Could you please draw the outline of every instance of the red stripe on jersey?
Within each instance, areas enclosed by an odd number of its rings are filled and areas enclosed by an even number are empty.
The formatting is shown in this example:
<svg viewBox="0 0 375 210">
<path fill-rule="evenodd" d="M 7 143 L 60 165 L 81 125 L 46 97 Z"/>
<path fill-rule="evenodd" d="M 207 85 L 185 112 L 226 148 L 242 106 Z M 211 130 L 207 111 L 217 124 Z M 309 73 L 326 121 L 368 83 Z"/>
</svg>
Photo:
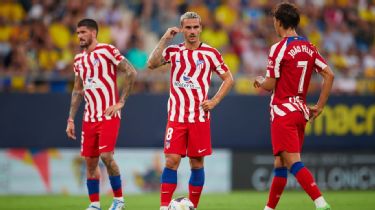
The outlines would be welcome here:
<svg viewBox="0 0 375 210">
<path fill-rule="evenodd" d="M 110 45 L 100 44 L 91 52 L 87 54 L 85 52 L 76 56 L 76 57 L 81 59 L 75 59 L 74 66 L 78 69 L 77 73 L 81 78 L 83 82 L 85 90 L 85 99 L 86 103 L 85 108 L 85 115 L 84 120 L 87 121 L 95 122 L 104 118 L 104 111 L 110 106 L 114 105 L 117 101 L 118 97 L 116 79 L 116 71 L 115 73 L 116 64 L 120 61 L 116 59 L 124 57 L 121 56 L 116 48 Z M 115 116 L 119 116 L 118 112 Z"/>
<path fill-rule="evenodd" d="M 106 99 L 104 95 L 103 91 L 101 88 L 97 88 L 96 91 L 98 92 L 100 99 L 99 101 L 96 97 L 95 99 L 96 105 L 95 107 L 96 113 L 95 117 L 94 115 L 95 120 L 99 120 L 100 121 L 102 120 L 100 115 L 99 114 L 100 111 L 102 112 L 102 116 L 104 115 L 104 111 L 106 106 Z M 95 75 L 95 68 L 93 62 L 92 64 L 91 56 L 88 56 L 87 60 L 91 70 L 92 70 L 93 74 L 93 78 Z M 97 67 L 98 71 L 97 74 L 100 81 L 103 82 L 103 81 L 102 72 L 103 74 L 102 68 Z M 99 110 L 98 109 L 99 104 L 101 104 L 102 107 L 101 110 Z M 95 60 L 96 59 L 98 58 L 95 58 L 95 53 L 92 53 L 92 54 Z M 98 63 L 100 63 L 99 60 Z"/>
<path fill-rule="evenodd" d="M 205 113 L 201 108 L 201 103 L 207 99 L 207 93 L 210 85 L 212 73 L 214 71 L 219 74 L 225 73 L 228 69 L 224 62 L 219 52 L 215 49 L 204 44 L 195 50 L 187 50 L 184 45 L 172 45 L 166 48 L 163 54 L 164 58 L 171 61 L 170 92 L 170 97 L 168 102 L 169 108 L 168 112 L 169 120 L 173 121 L 186 122 L 207 121 L 205 117 L 209 116 L 209 112 Z"/>
<path fill-rule="evenodd" d="M 276 77 L 275 73 L 275 69 L 277 65 L 280 65 L 276 63 L 276 60 L 280 53 L 281 49 L 286 41 L 288 39 L 284 39 L 278 43 L 275 50 L 274 51 L 272 55 L 269 55 L 269 61 L 272 61 L 273 64 L 272 65 L 273 68 L 267 68 L 267 70 L 269 73 L 270 74 L 269 77 L 274 78 Z"/>
<path fill-rule="evenodd" d="M 171 51 L 172 52 L 177 52 L 181 49 L 180 48 L 176 46 L 177 47 L 171 47 L 167 48 L 165 52 L 166 54 L 167 55 L 163 58 L 167 61 L 170 60 Z"/>
<path fill-rule="evenodd" d="M 187 118 L 186 113 L 188 113 L 188 109 L 190 105 L 190 101 L 187 93 L 185 89 L 183 88 L 178 89 L 180 90 L 183 95 L 184 101 L 184 110 L 180 110 L 182 113 L 183 111 L 183 121 L 186 122 L 188 117 Z M 186 68 L 186 62 L 179 62 L 182 64 L 181 67 L 181 68 L 177 74 L 177 78 L 181 78 L 181 75 L 185 72 Z M 181 57 L 185 60 L 185 58 L 183 54 L 184 51 L 181 51 L 180 53 Z M 181 58 L 180 60 L 182 60 Z M 178 88 L 177 86 L 176 88 Z"/>
<path fill-rule="evenodd" d="M 105 86 L 106 88 L 106 90 L 111 90 L 111 87 L 108 81 L 104 78 L 103 73 L 104 75 L 104 68 L 101 62 L 100 61 L 98 65 L 99 72 L 98 74 L 99 78 Z M 113 96 L 112 95 L 112 91 L 107 91 L 109 96 L 109 98 L 105 98 L 105 101 L 109 100 L 108 101 L 108 106 L 111 106 L 111 101 Z M 104 103 L 103 106 L 103 111 L 105 111 L 108 107 L 107 108 L 107 103 Z M 94 58 L 99 60 L 99 56 L 96 54 L 94 54 Z"/>
<path fill-rule="evenodd" d="M 173 108 L 175 114 L 173 118 L 174 119 L 169 119 L 172 121 L 178 121 L 178 119 L 180 112 L 180 105 L 181 103 L 178 95 L 174 87 L 173 86 L 173 77 L 176 66 L 175 67 L 176 60 L 176 56 L 175 56 L 171 58 L 172 62 L 172 66 L 170 76 L 170 88 L 172 96 L 175 98 L 175 105 L 170 107 L 169 116 L 171 113 Z"/>
<path fill-rule="evenodd" d="M 107 61 L 105 65 L 107 69 L 108 74 L 113 82 L 114 82 L 114 87 L 117 87 L 116 77 L 116 73 L 112 67 L 113 65 L 110 61 L 110 60 L 105 54 L 101 54 Z M 112 91 L 107 91 L 110 92 L 111 97 L 110 98 L 110 106 L 115 104 L 117 101 L 117 88 L 115 88 L 115 95 L 114 97 Z"/>
<path fill-rule="evenodd" d="M 204 63 L 198 76 L 197 80 L 201 88 L 205 86 L 203 80 L 204 79 L 203 77 L 205 72 L 204 69 L 206 69 L 207 65 L 208 64 Z M 200 109 L 201 105 L 199 100 L 198 98 L 197 110 L 195 114 L 195 119 L 198 119 L 200 115 Z M 205 88 L 203 88 L 201 89 L 202 95 L 202 100 L 204 101 L 206 97 Z M 198 53 L 198 59 L 200 60 L 204 60 L 204 56 L 200 53 Z M 207 112 L 204 111 L 205 115 L 207 115 Z"/>
</svg>

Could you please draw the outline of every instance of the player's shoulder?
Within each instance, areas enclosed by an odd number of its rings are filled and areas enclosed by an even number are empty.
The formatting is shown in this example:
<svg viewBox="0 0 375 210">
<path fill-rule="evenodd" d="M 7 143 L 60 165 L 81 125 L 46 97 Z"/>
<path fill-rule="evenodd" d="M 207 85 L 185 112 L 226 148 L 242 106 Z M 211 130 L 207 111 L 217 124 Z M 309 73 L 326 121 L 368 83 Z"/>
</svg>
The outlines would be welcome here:
<svg viewBox="0 0 375 210">
<path fill-rule="evenodd" d="M 98 43 L 95 48 L 95 50 L 112 50 L 117 48 L 111 44 L 103 43 Z"/>
<path fill-rule="evenodd" d="M 280 41 L 273 44 L 270 49 L 269 54 L 270 57 L 272 57 L 275 55 L 273 54 L 277 55 L 278 52 L 278 50 L 279 52 L 283 44 L 285 44 L 286 40 L 284 39 Z M 276 54 L 275 54 L 276 50 L 277 52 Z"/>
<path fill-rule="evenodd" d="M 74 58 L 74 62 L 76 62 L 82 58 L 83 55 L 84 57 L 84 52 L 79 52 L 81 53 L 76 54 Z"/>
<path fill-rule="evenodd" d="M 202 42 L 199 48 L 198 47 L 199 51 L 204 52 L 209 52 L 214 53 L 214 55 L 218 56 L 222 54 L 214 47 L 213 47 L 208 44 Z"/>
</svg>

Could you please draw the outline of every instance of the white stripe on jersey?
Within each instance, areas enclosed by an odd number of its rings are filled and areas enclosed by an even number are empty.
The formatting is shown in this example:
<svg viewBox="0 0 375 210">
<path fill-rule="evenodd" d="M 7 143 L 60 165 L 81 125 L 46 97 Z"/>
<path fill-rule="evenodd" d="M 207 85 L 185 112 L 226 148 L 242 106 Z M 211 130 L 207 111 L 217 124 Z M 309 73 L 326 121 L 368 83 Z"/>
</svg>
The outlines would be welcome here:
<svg viewBox="0 0 375 210">
<path fill-rule="evenodd" d="M 194 96 L 191 89 L 184 89 L 186 92 L 188 96 L 189 105 L 188 110 L 188 122 L 194 122 L 195 112 L 194 114 L 195 103 Z M 192 66 L 190 62 L 189 63 L 188 51 L 186 50 L 184 51 L 183 52 L 183 58 L 186 62 L 185 61 L 186 65 L 183 75 L 184 74 L 188 75 L 192 69 Z M 192 77 L 189 79 L 193 80 L 194 78 Z M 182 111 L 185 113 L 185 110 Z"/>
<path fill-rule="evenodd" d="M 275 71 L 275 78 L 279 78 L 280 76 L 280 70 L 279 72 L 280 67 L 280 63 L 284 55 L 285 51 L 287 47 L 287 41 L 285 41 L 282 47 L 279 52 L 275 61 L 275 67 L 274 65 Z"/>
<path fill-rule="evenodd" d="M 280 109 L 279 109 L 277 105 L 274 105 L 272 106 L 275 113 L 279 116 L 284 116 L 287 114 L 285 112 Z"/>
<path fill-rule="evenodd" d="M 84 52 L 76 55 L 74 61 L 74 68 L 77 77 L 79 75 L 83 82 L 85 95 L 84 95 L 86 103 L 85 106 L 85 113 L 84 120 L 93 122 L 100 121 L 104 119 L 110 119 L 113 117 L 105 116 L 104 111 L 110 106 L 115 105 L 117 96 L 116 85 L 113 75 L 116 75 L 116 65 L 124 58 L 115 47 L 105 44 L 98 44 L 94 50 L 88 54 Z M 120 117 L 120 112 L 118 112 L 114 115 Z"/>
<path fill-rule="evenodd" d="M 272 46 L 270 50 L 269 57 L 272 57 L 277 47 L 280 43 L 281 42 L 278 42 L 273 45 Z"/>
<path fill-rule="evenodd" d="M 204 71 L 202 80 L 204 87 L 209 87 L 208 80 L 208 76 L 209 71 L 205 70 L 211 68 L 210 63 L 205 55 L 203 53 L 203 59 L 206 65 L 206 69 L 203 69 Z M 206 114 L 205 113 L 202 106 L 200 104 L 199 106 L 199 121 L 201 122 L 205 122 L 205 119 L 202 117 Z M 206 96 L 207 96 L 207 94 L 206 92 L 204 96 L 203 90 L 207 88 L 202 88 L 198 90 L 197 89 L 199 98 L 200 101 L 204 101 Z"/>
<path fill-rule="evenodd" d="M 170 120 L 174 119 L 176 112 L 176 108 L 175 110 L 176 104 L 176 100 L 173 94 L 172 93 L 171 89 L 170 91 L 170 102 L 172 103 L 168 103 L 168 113 L 170 113 Z"/>
<path fill-rule="evenodd" d="M 175 85 L 171 84 L 171 89 L 172 87 L 175 91 L 177 93 L 180 104 L 179 111 L 178 122 L 184 122 L 185 106 L 184 108 L 185 102 L 185 100 L 183 95 L 179 88 L 174 86 Z M 175 65 L 176 65 L 175 69 L 173 73 L 172 82 L 174 81 L 178 81 L 177 78 L 178 71 L 180 70 L 181 66 L 181 62 L 176 62 Z M 176 60 L 180 60 L 180 53 L 176 53 Z M 174 120 L 172 119 L 171 119 L 172 121 Z M 187 52 L 186 50 L 185 52 Z M 175 108 L 177 108 L 176 106 Z"/>
<path fill-rule="evenodd" d="M 317 58 L 315 60 L 315 65 L 319 66 L 322 70 L 323 69 L 327 67 L 327 65 L 323 62 Z"/>
<path fill-rule="evenodd" d="M 102 75 L 103 77 L 106 81 L 112 87 L 114 87 L 115 85 L 111 78 L 109 76 L 108 72 L 108 68 L 105 61 L 106 61 L 105 58 L 98 54 L 98 58 L 100 62 L 102 65 Z M 103 90 L 105 97 L 105 106 L 107 109 L 110 105 L 110 103 L 112 100 L 115 101 L 115 92 L 113 88 L 112 88 L 111 93 L 112 91 L 112 98 L 110 98 L 110 95 L 107 89 L 107 88 L 104 90 Z M 106 115 L 105 116 L 105 117 L 107 120 L 112 118 Z"/>
<path fill-rule="evenodd" d="M 296 108 L 289 103 L 283 103 L 282 105 L 287 108 L 290 109 L 288 110 L 292 112 L 297 110 L 296 109 Z"/>
</svg>

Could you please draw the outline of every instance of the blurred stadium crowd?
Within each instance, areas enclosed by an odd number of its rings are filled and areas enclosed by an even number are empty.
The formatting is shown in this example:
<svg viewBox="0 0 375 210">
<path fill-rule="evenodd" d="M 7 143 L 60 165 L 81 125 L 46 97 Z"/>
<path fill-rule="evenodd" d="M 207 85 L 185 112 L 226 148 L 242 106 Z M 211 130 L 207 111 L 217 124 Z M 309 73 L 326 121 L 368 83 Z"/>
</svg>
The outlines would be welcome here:
<svg viewBox="0 0 375 210">
<path fill-rule="evenodd" d="M 147 57 L 167 28 L 173 26 L 179 26 L 179 16 L 186 11 L 194 11 L 201 15 L 203 27 L 201 40 L 221 51 L 225 61 L 229 66 L 236 79 L 236 83 L 232 93 L 237 94 L 264 94 L 252 88 L 250 81 L 255 75 L 264 74 L 269 47 L 280 39 L 274 32 L 272 18 L 270 14 L 272 8 L 280 1 L 268 0 L 119 0 L 0 0 L 0 92 L 26 92 L 31 93 L 70 92 L 73 80 L 72 60 L 75 54 L 80 51 L 75 33 L 76 23 L 82 18 L 86 17 L 95 19 L 100 23 L 98 41 L 114 44 L 140 72 L 133 92 L 163 93 L 168 92 L 169 75 L 166 68 L 159 71 L 149 71 L 146 64 Z M 333 69 L 336 75 L 334 90 L 335 94 L 375 95 L 375 0 L 296 0 L 295 3 L 300 7 L 302 15 L 298 33 L 306 37 L 318 47 Z M 318 78 L 314 78 L 309 91 L 316 94 L 321 82 Z M 174 40 L 175 44 L 184 40 L 181 35 Z M 213 85 L 220 85 L 216 76 L 213 80 Z"/>
</svg>

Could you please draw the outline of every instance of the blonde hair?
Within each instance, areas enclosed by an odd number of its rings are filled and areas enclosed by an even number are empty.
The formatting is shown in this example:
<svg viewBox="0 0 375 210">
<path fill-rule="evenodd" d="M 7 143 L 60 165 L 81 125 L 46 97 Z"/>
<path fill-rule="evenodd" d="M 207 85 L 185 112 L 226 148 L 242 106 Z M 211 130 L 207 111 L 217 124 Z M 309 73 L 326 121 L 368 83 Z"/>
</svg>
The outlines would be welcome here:
<svg viewBox="0 0 375 210">
<path fill-rule="evenodd" d="M 182 16 L 181 14 L 180 21 L 181 27 L 183 22 L 186 19 L 199 19 L 199 23 L 201 23 L 201 17 L 195 12 L 188 12 L 184 13 Z"/>
</svg>

